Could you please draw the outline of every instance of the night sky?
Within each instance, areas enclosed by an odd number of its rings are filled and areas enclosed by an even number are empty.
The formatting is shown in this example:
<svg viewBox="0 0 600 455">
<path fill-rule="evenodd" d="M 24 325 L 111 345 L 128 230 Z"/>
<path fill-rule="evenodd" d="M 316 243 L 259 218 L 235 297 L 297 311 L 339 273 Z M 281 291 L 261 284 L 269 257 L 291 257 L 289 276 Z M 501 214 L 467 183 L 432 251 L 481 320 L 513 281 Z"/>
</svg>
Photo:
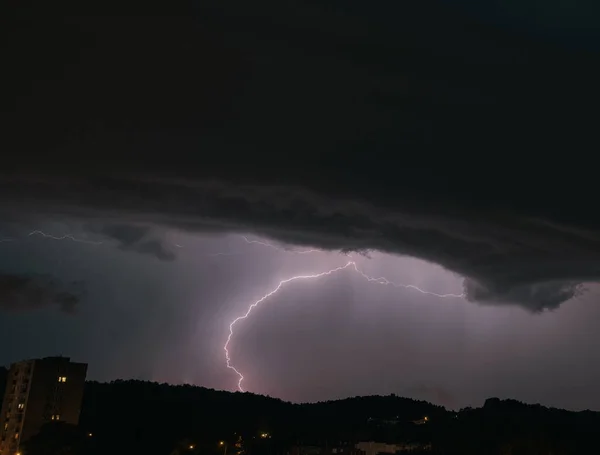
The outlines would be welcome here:
<svg viewBox="0 0 600 455">
<path fill-rule="evenodd" d="M 60 353 L 89 363 L 89 379 L 132 378 L 236 390 L 239 376 L 226 365 L 224 347 L 232 320 L 246 313 L 248 306 L 294 275 L 319 274 L 352 262 L 368 276 L 453 296 L 441 297 L 366 279 L 350 267 L 320 279 L 289 282 L 239 323 L 229 344 L 232 365 L 244 374 L 243 389 L 295 401 L 314 401 L 357 395 L 394 393 L 457 408 L 480 405 L 492 395 L 572 409 L 600 409 L 599 330 L 600 220 L 597 214 L 597 172 L 592 158 L 598 149 L 597 108 L 600 102 L 597 30 L 591 25 L 598 8 L 590 2 L 532 2 L 487 2 L 425 0 L 417 3 L 334 1 L 326 6 L 308 0 L 241 2 L 187 2 L 166 12 L 147 3 L 138 8 L 40 5 L 0 12 L 10 20 L 6 30 L 1 119 L 3 159 L 0 174 L 0 363 Z"/>
<path fill-rule="evenodd" d="M 487 396 L 496 395 L 578 409 L 600 407 L 600 399 L 593 389 L 600 377 L 596 356 L 600 340 L 596 327 L 600 313 L 593 285 L 588 294 L 565 303 L 560 309 L 536 314 L 515 306 L 485 306 L 457 298 L 440 298 L 410 290 L 369 283 L 350 269 L 316 281 L 290 283 L 237 326 L 231 345 L 233 364 L 246 375 L 244 389 L 296 401 L 311 401 L 365 394 L 395 393 L 425 399 L 454 408 L 479 405 Z M 90 362 L 90 379 L 138 378 L 173 383 L 188 383 L 235 391 L 238 376 L 226 367 L 223 349 L 230 322 L 281 280 L 295 275 L 318 273 L 356 260 L 364 272 L 438 293 L 462 293 L 462 278 L 433 264 L 409 258 L 373 253 L 370 258 L 332 253 L 296 253 L 307 248 L 280 250 L 247 241 L 259 240 L 277 247 L 281 245 L 251 236 L 191 234 L 168 229 L 154 235 L 176 259 L 120 249 L 118 242 L 59 222 L 14 229 L 14 241 L 2 243 L 2 272 L 30 276 L 51 274 L 73 293 L 79 282 L 85 283 L 85 297 L 71 310 L 49 300 L 37 309 L 4 308 L 0 329 L 0 358 L 6 363 L 23 358 L 61 353 Z M 27 235 L 35 227 L 57 236 L 70 232 L 79 240 L 88 239 L 103 244 L 88 244 Z"/>
</svg>

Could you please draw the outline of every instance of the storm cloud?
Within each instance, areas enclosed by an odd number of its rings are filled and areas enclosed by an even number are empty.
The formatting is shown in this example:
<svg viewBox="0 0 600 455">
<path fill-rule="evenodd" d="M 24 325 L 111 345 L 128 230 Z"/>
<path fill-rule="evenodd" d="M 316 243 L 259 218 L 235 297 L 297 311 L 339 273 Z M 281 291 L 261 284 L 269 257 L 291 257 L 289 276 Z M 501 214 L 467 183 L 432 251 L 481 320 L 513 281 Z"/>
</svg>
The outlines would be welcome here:
<svg viewBox="0 0 600 455">
<path fill-rule="evenodd" d="M 116 241 L 120 249 L 126 251 L 132 251 L 153 256 L 161 260 L 167 261 L 171 261 L 175 259 L 175 254 L 164 243 L 156 229 L 147 226 L 126 224 L 108 224 L 103 226 L 86 225 L 86 230 L 93 233 L 102 235 Z"/>
<path fill-rule="evenodd" d="M 336 198 L 297 187 L 237 185 L 233 182 L 134 180 L 105 180 L 101 186 L 84 180 L 55 181 L 26 202 L 39 213 L 59 213 L 62 207 L 64 215 L 112 219 L 118 214 L 122 224 L 108 224 L 101 228 L 101 233 L 119 241 L 121 249 L 154 255 L 162 259 L 173 259 L 172 253 L 151 236 L 152 226 L 169 227 L 198 232 L 216 230 L 243 233 L 251 232 L 293 244 L 310 246 L 332 250 L 358 250 L 371 249 L 415 257 L 439 264 L 465 277 L 465 294 L 469 300 L 487 303 L 516 303 L 534 311 L 554 308 L 578 294 L 581 282 L 594 280 L 600 275 L 600 263 L 597 259 L 600 247 L 593 232 L 573 232 L 513 214 L 492 220 L 474 211 L 455 216 L 441 206 L 434 212 L 420 213 L 399 199 L 393 209 L 354 199 Z M 78 194 L 94 195 L 95 205 L 83 204 L 77 199 Z M 27 182 L 19 182 L 20 191 L 21 195 L 27 195 Z"/>
<path fill-rule="evenodd" d="M 495 25 L 442 1 L 367 6 L 353 1 L 328 9 L 303 0 L 284 4 L 264 0 L 259 2 L 203 2 L 182 14 L 92 18 L 82 12 L 69 13 L 70 21 L 50 21 L 25 9 L 16 15 L 23 20 L 11 33 L 7 78 L 14 90 L 16 111 L 3 118 L 9 155 L 0 174 L 0 206 L 7 217 L 61 215 L 96 223 L 123 248 L 168 260 L 174 257 L 157 238 L 146 237 L 146 229 L 173 227 L 190 231 L 222 231 L 252 233 L 292 244 L 347 251 L 377 250 L 425 259 L 466 277 L 465 289 L 468 300 L 491 303 L 514 303 L 535 311 L 554 308 L 577 294 L 581 283 L 600 278 L 600 222 L 594 213 L 597 176 L 591 166 L 580 166 L 577 152 L 597 149 L 598 139 L 590 114 L 598 106 L 600 73 L 588 40 L 585 50 L 572 40 L 566 45 L 556 37 Z"/>
<path fill-rule="evenodd" d="M 25 311 L 55 305 L 62 311 L 70 314 L 74 313 L 82 298 L 82 291 L 80 283 L 73 283 L 66 285 L 47 275 L 28 275 L 0 274 L 0 308 L 5 310 L 14 311 Z"/>
</svg>

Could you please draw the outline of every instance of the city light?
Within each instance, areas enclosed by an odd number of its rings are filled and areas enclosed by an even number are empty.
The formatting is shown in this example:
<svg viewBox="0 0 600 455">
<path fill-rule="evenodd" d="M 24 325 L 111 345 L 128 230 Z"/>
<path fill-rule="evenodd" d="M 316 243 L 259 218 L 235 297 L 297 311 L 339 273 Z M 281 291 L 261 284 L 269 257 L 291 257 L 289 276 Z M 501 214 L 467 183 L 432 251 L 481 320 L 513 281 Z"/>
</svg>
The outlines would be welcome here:
<svg viewBox="0 0 600 455">
<path fill-rule="evenodd" d="M 195 446 L 194 444 L 190 444 L 189 447 L 190 450 L 192 450 L 196 447 Z"/>
<path fill-rule="evenodd" d="M 220 441 L 219 444 L 219 446 L 222 446 L 226 443 L 224 441 Z"/>
</svg>

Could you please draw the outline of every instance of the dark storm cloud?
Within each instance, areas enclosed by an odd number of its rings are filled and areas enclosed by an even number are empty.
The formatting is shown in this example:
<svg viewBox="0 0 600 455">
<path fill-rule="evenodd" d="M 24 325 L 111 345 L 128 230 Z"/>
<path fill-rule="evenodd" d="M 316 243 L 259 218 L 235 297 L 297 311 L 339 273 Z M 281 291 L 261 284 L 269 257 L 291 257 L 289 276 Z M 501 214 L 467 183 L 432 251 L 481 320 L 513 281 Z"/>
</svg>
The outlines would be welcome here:
<svg viewBox="0 0 600 455">
<path fill-rule="evenodd" d="M 167 261 L 171 261 L 175 259 L 175 255 L 164 243 L 155 230 L 148 226 L 128 224 L 110 224 L 99 227 L 92 225 L 86 225 L 88 231 L 103 235 L 118 242 L 118 247 L 125 251 L 133 251 L 142 254 L 151 255 L 161 260 Z"/>
<path fill-rule="evenodd" d="M 38 212 L 68 207 L 71 214 L 113 217 L 120 213 L 124 224 L 108 224 L 100 229 L 103 234 L 118 240 L 123 249 L 153 254 L 164 259 L 172 258 L 160 243 L 147 236 L 152 232 L 149 227 L 125 224 L 126 220 L 147 222 L 194 231 L 217 229 L 236 232 L 255 232 L 285 241 L 332 249 L 374 249 L 413 256 L 437 263 L 466 277 L 465 292 L 469 300 L 491 303 L 517 303 L 533 311 L 555 308 L 578 293 L 580 281 L 597 279 L 600 273 L 600 245 L 594 231 L 576 233 L 512 213 L 491 219 L 476 211 L 463 211 L 458 215 L 438 205 L 435 214 L 421 213 L 399 198 L 395 207 L 378 208 L 377 203 L 314 193 L 300 187 L 241 185 L 230 182 L 137 180 L 124 178 L 104 181 L 100 184 L 77 180 L 46 182 L 46 189 L 28 201 Z M 94 195 L 95 205 L 83 204 L 77 199 L 78 194 Z M 24 201 L 28 186 L 25 182 L 18 183 Z"/>
<path fill-rule="evenodd" d="M 600 222 L 594 212 L 597 176 L 592 166 L 579 166 L 578 151 L 599 149 L 593 117 L 600 98 L 600 68 L 592 51 L 562 45 L 535 35 L 480 23 L 468 14 L 442 1 L 404 2 L 335 2 L 327 9 L 306 0 L 286 3 L 264 0 L 256 2 L 200 2 L 184 14 L 105 15 L 100 19 L 75 11 L 67 20 L 49 21 L 24 10 L 11 33 L 6 74 L 16 108 L 3 121 L 11 155 L 3 164 L 0 197 L 6 213 L 58 213 L 99 220 L 123 217 L 122 224 L 144 223 L 188 229 L 252 232 L 287 242 L 345 250 L 380 250 L 427 259 L 467 277 L 465 287 L 468 299 L 493 303 L 516 303 L 535 311 L 554 307 L 574 296 L 579 283 L 600 277 Z M 160 242 L 139 240 L 139 232 L 121 228 L 109 232 L 124 248 L 170 258 Z"/>
<path fill-rule="evenodd" d="M 484 287 L 472 279 L 466 278 L 464 281 L 464 293 L 467 299 L 471 301 L 494 304 L 508 304 L 516 302 L 535 312 L 545 310 L 557 309 L 562 303 L 575 297 L 579 297 L 585 290 L 581 283 L 573 282 L 541 282 L 533 284 L 528 284 L 520 286 L 511 286 L 511 283 L 494 283 L 493 287 Z"/>
<path fill-rule="evenodd" d="M 55 305 L 62 311 L 68 313 L 74 313 L 82 297 L 81 292 L 76 289 L 81 286 L 77 283 L 71 283 L 70 286 L 60 283 L 51 277 L 46 275 L 26 275 L 0 274 L 0 308 L 5 310 L 16 311 L 23 311 L 37 309 L 43 307 Z"/>
</svg>

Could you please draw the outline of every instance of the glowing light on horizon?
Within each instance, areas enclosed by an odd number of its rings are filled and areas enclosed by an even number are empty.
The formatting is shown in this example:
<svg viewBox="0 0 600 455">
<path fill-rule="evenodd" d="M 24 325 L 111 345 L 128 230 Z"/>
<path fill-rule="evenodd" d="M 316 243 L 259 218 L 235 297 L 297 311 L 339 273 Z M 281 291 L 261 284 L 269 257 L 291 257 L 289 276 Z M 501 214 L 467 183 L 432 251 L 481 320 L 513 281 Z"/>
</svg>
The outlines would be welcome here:
<svg viewBox="0 0 600 455">
<path fill-rule="evenodd" d="M 244 378 L 243 374 L 232 364 L 229 349 L 229 345 L 234 334 L 234 326 L 240 321 L 248 318 L 254 309 L 263 302 L 275 294 L 283 287 L 287 284 L 296 281 L 310 280 L 325 277 L 349 268 L 353 270 L 369 282 L 390 286 L 398 288 L 412 289 L 423 294 L 435 296 L 441 298 L 463 298 L 465 293 L 457 294 L 450 293 L 446 294 L 441 294 L 421 289 L 417 286 L 410 284 L 395 283 L 384 277 L 375 278 L 368 275 L 361 271 L 355 261 L 348 261 L 345 265 L 334 268 L 324 272 L 308 275 L 297 275 L 281 281 L 275 288 L 250 305 L 244 315 L 235 318 L 229 325 L 229 334 L 226 342 L 223 348 L 225 352 L 226 366 L 237 374 L 239 378 L 237 387 L 242 392 L 244 392 L 242 385 Z"/>
</svg>

